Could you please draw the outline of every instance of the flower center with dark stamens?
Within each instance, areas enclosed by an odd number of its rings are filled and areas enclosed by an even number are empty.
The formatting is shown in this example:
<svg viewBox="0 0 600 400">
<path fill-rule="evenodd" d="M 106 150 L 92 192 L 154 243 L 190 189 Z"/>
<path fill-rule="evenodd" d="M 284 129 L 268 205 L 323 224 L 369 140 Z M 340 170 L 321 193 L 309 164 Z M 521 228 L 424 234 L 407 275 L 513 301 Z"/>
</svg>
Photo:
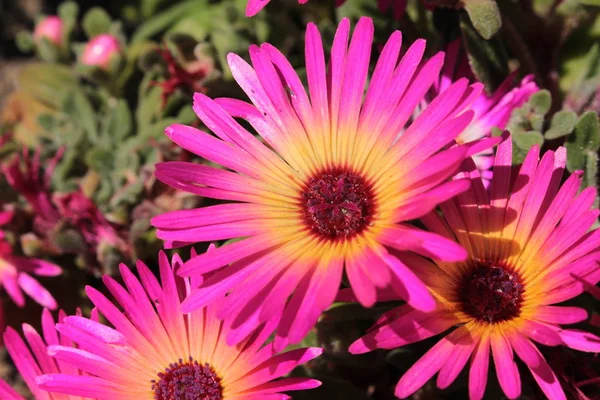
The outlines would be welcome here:
<svg viewBox="0 0 600 400">
<path fill-rule="evenodd" d="M 158 400 L 223 400 L 223 389 L 221 385 L 221 380 L 209 364 L 201 365 L 190 356 L 189 361 L 185 362 L 181 359 L 176 363 L 171 364 L 162 372 L 158 373 L 158 380 L 151 380 L 152 388 L 155 394 L 154 398 Z"/>
<path fill-rule="evenodd" d="M 312 232 L 330 240 L 349 238 L 360 232 L 371 223 L 375 205 L 371 185 L 366 182 L 364 178 L 357 174 L 343 169 L 332 169 L 317 174 L 306 183 L 302 195 L 305 221 Z"/>
<path fill-rule="evenodd" d="M 478 320 L 489 323 L 495 323 L 512 319 L 519 315 L 522 301 L 523 287 L 518 274 L 498 264 L 489 263 L 480 265 L 464 276 L 459 295 L 464 312 Z"/>
</svg>

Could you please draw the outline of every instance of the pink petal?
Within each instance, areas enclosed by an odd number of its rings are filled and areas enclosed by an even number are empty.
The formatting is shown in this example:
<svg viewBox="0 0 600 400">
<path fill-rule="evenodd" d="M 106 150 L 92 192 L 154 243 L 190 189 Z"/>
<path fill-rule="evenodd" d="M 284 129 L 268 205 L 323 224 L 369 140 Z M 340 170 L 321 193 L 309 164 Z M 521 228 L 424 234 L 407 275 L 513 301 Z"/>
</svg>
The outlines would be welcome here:
<svg viewBox="0 0 600 400">
<path fill-rule="evenodd" d="M 489 365 L 490 341 L 489 336 L 490 335 L 484 334 L 472 355 L 471 364 L 469 371 L 469 396 L 471 400 L 481 400 L 485 392 L 487 382 Z"/>
<path fill-rule="evenodd" d="M 18 283 L 25 293 L 26 293 L 39 304 L 43 306 L 52 310 L 56 309 L 57 305 L 56 301 L 50 293 L 33 278 L 27 274 L 22 271 L 18 276 Z"/>
<path fill-rule="evenodd" d="M 408 397 L 425 384 L 443 365 L 447 361 L 451 354 L 456 342 L 469 332 L 463 326 L 442 339 L 421 357 L 402 377 L 396 386 L 395 395 L 401 398 Z"/>
<path fill-rule="evenodd" d="M 502 389 L 506 396 L 510 399 L 515 399 L 520 396 L 521 390 L 521 385 L 520 378 L 517 366 L 513 358 L 513 350 L 505 336 L 500 332 L 494 332 L 491 338 L 491 345 L 495 367 L 499 382 Z"/>
</svg>

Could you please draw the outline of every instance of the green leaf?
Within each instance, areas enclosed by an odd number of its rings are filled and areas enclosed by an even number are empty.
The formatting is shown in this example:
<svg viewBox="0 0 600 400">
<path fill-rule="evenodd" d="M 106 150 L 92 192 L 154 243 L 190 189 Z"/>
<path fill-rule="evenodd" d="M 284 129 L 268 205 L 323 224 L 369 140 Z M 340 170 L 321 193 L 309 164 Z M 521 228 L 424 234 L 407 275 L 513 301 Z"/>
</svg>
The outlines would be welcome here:
<svg viewBox="0 0 600 400">
<path fill-rule="evenodd" d="M 89 168 L 94 170 L 100 174 L 105 176 L 110 174 L 112 172 L 114 164 L 114 154 L 111 150 L 107 150 L 96 147 L 91 149 L 86 153 L 85 158 L 85 163 Z"/>
<path fill-rule="evenodd" d="M 547 90 L 542 90 L 537 92 L 531 96 L 528 102 L 531 106 L 533 111 L 538 114 L 545 115 L 550 109 L 552 101 L 550 92 Z"/>
<path fill-rule="evenodd" d="M 468 14 L 475 29 L 484 39 L 489 40 L 498 32 L 502 24 L 501 16 L 495 0 L 463 0 L 464 8 Z"/>
<path fill-rule="evenodd" d="M 54 63 L 59 59 L 59 50 L 56 45 L 43 36 L 37 43 L 36 48 L 37 53 L 39 57 L 42 61 Z"/>
<path fill-rule="evenodd" d="M 41 127 L 47 131 L 51 131 L 54 127 L 55 125 L 55 120 L 53 115 L 49 114 L 43 114 L 38 116 L 38 122 Z"/>
<path fill-rule="evenodd" d="M 470 66 L 476 78 L 480 81 L 484 83 L 489 93 L 498 87 L 508 74 L 508 57 L 502 41 L 496 36 L 489 40 L 485 40 L 475 29 L 464 13 L 460 19 L 460 27 Z"/>
<path fill-rule="evenodd" d="M 579 3 L 583 5 L 586 5 L 600 7 L 600 0 L 579 0 Z"/>
<path fill-rule="evenodd" d="M 512 136 L 514 144 L 521 149 L 528 151 L 532 146 L 537 145 L 541 146 L 544 141 L 544 137 L 540 132 L 534 131 L 525 132 L 514 134 Z"/>
<path fill-rule="evenodd" d="M 589 111 L 581 116 L 572 133 L 565 144 L 567 151 L 567 167 L 569 171 L 581 170 L 586 167 L 588 152 L 597 152 L 599 145 L 600 130 L 598 118 L 595 112 Z"/>
<path fill-rule="evenodd" d="M 545 139 L 550 140 L 555 139 L 570 134 L 573 130 L 577 122 L 577 115 L 571 111 L 564 110 L 555 113 L 552 118 L 550 128 L 549 130 L 545 132 Z"/>
<path fill-rule="evenodd" d="M 27 31 L 23 30 L 16 34 L 15 39 L 15 43 L 19 50 L 24 53 L 28 53 L 33 49 L 34 45 L 33 37 L 31 33 Z"/>
<path fill-rule="evenodd" d="M 111 18 L 105 10 L 101 8 L 97 7 L 93 7 L 87 12 L 83 18 L 82 22 L 82 26 L 88 38 L 92 38 L 98 35 L 108 32 L 112 22 Z"/>
<path fill-rule="evenodd" d="M 111 138 L 110 142 L 117 144 L 124 139 L 131 133 L 132 127 L 132 114 L 126 101 L 122 99 L 119 99 L 114 107 L 110 109 L 108 114 L 105 118 L 103 126 L 103 134 Z"/>
<path fill-rule="evenodd" d="M 66 21 L 74 21 L 77 19 L 79 8 L 76 2 L 72 1 L 63 1 L 58 7 L 57 12 L 60 18 Z"/>
<path fill-rule="evenodd" d="M 527 131 L 525 132 L 513 133 L 512 138 L 514 146 L 513 147 L 513 158 L 512 163 L 514 165 L 522 163 L 531 147 L 534 145 L 537 145 L 541 147 L 544 141 L 544 137 L 540 132 L 536 131 Z"/>
<path fill-rule="evenodd" d="M 133 35 L 131 41 L 133 43 L 148 39 L 157 34 L 166 30 L 180 19 L 197 9 L 206 10 L 206 0 L 189 0 L 175 5 L 151 18 L 141 25 L 139 27 Z"/>
<path fill-rule="evenodd" d="M 584 187 L 590 187 L 590 186 L 594 187 L 597 185 L 598 165 L 598 153 L 591 151 L 587 151 L 585 155 L 586 160 L 584 170 L 584 174 L 583 183 Z"/>
</svg>

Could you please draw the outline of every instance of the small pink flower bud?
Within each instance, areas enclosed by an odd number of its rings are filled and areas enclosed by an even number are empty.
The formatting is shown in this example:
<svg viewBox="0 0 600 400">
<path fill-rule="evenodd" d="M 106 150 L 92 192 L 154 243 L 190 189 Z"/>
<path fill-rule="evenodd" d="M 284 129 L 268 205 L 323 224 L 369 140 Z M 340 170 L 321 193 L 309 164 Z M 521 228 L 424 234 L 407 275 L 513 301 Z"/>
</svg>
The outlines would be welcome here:
<svg viewBox="0 0 600 400">
<path fill-rule="evenodd" d="M 35 41 L 38 42 L 43 38 L 47 39 L 52 43 L 59 47 L 62 43 L 63 27 L 63 21 L 57 16 L 48 16 L 43 19 L 39 22 L 35 28 L 33 36 Z"/>
<path fill-rule="evenodd" d="M 111 35 L 107 34 L 102 34 L 95 37 L 88 42 L 83 52 L 81 60 L 84 65 L 95 66 L 105 69 L 109 67 L 112 58 L 120 55 L 121 51 L 121 45 L 118 40 L 118 39 Z"/>
</svg>

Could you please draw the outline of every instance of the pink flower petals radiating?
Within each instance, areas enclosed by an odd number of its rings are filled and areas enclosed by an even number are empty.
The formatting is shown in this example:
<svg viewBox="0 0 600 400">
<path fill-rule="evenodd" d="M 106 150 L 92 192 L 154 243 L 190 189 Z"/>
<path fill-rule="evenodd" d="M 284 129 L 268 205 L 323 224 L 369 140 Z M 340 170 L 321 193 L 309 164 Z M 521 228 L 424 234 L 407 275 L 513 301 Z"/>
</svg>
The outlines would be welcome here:
<svg viewBox="0 0 600 400">
<path fill-rule="evenodd" d="M 600 352 L 600 338 L 588 332 L 565 328 L 560 325 L 579 323 L 589 318 L 585 309 L 557 304 L 594 287 L 600 280 L 600 231 L 590 229 L 600 213 L 593 206 L 594 190 L 589 188 L 577 194 L 583 175 L 576 171 L 561 184 L 561 179 L 566 163 L 565 148 L 547 152 L 540 159 L 538 147 L 531 148 L 521 167 L 513 168 L 511 138 L 506 134 L 496 153 L 493 179 L 488 193 L 473 162 L 466 161 L 455 180 L 470 179 L 471 187 L 454 198 L 441 204 L 441 215 L 434 211 L 421 219 L 427 228 L 463 246 L 469 253 L 469 260 L 484 260 L 495 259 L 512 266 L 519 275 L 526 293 L 518 315 L 506 320 L 489 323 L 471 316 L 461 308 L 458 280 L 469 271 L 469 263 L 438 261 L 415 271 L 436 296 L 436 310 L 427 315 L 406 304 L 385 314 L 368 333 L 350 346 L 350 353 L 362 353 L 379 348 L 392 349 L 440 334 L 455 326 L 460 326 L 446 335 L 407 371 L 396 386 L 396 395 L 402 398 L 409 397 L 437 373 L 437 387 L 446 389 L 466 365 L 469 370 L 469 399 L 478 400 L 484 397 L 491 356 L 499 384 L 507 398 L 514 399 L 521 395 L 521 375 L 516 360 L 521 359 L 544 394 L 550 399 L 563 400 L 567 398 L 558 378 L 536 345 L 555 346 L 562 345 L 580 351 L 595 353 Z M 380 294 L 382 299 L 393 299 L 395 294 L 388 290 Z M 342 293 L 338 299 L 354 300 L 348 293 Z M 415 263 L 411 256 L 406 261 Z"/>
<path fill-rule="evenodd" d="M 377 291 L 390 286 L 413 307 L 427 313 L 435 307 L 431 293 L 415 271 L 421 266 L 405 263 L 401 254 L 412 252 L 450 262 L 466 258 L 464 247 L 438 234 L 420 230 L 406 223 L 433 210 L 438 204 L 468 190 L 469 181 L 448 181 L 466 158 L 498 143 L 500 138 L 488 138 L 457 146 L 454 140 L 471 123 L 473 106 L 484 86 L 461 78 L 433 99 L 419 117 L 411 120 L 414 111 L 439 76 L 444 57 L 441 52 L 424 61 L 425 42 L 419 39 L 402 54 L 402 33 L 394 32 L 384 46 L 371 77 L 369 73 L 374 27 L 372 20 L 361 17 L 352 33 L 349 19 L 341 20 L 332 44 L 330 60 L 326 60 L 323 43 L 316 25 L 307 25 L 305 54 L 308 91 L 285 56 L 269 43 L 249 47 L 250 63 L 234 53 L 227 56 L 232 75 L 253 104 L 233 99 L 212 99 L 198 92 L 194 97 L 194 111 L 213 135 L 194 128 L 176 124 L 166 128 L 166 134 L 175 144 L 226 169 L 186 162 L 169 162 L 157 164 L 156 177 L 174 188 L 228 203 L 160 215 L 151 220 L 160 238 L 171 244 L 236 239 L 209 253 L 192 258 L 179 270 L 182 276 L 203 277 L 181 306 L 189 313 L 229 294 L 218 307 L 218 318 L 227 318 L 230 329 L 229 343 L 238 343 L 270 318 L 277 318 L 276 348 L 300 341 L 334 300 L 344 272 L 358 300 L 365 306 L 373 306 Z M 343 239 L 322 238 L 307 224 L 301 200 L 308 180 L 318 172 L 338 168 L 348 169 L 370 182 L 378 213 L 362 231 Z M 258 138 L 235 119 L 242 118 L 256 130 Z"/>
<path fill-rule="evenodd" d="M 55 373 L 81 374 L 81 371 L 74 366 L 52 358 L 48 353 L 48 347 L 60 344 L 69 347 L 73 346 L 74 342 L 56 331 L 54 318 L 48 309 L 44 309 L 42 316 L 42 328 L 41 335 L 30 325 L 24 323 L 22 328 L 25 341 L 11 326 L 5 331 L 3 337 L 6 348 L 18 371 L 36 400 L 79 400 L 83 398 L 77 395 L 66 395 L 50 393 L 43 389 L 36 383 L 36 379 L 42 374 Z M 20 400 L 24 398 L 18 394 L 5 382 L 0 379 L 0 398 L 4 400 Z M 66 314 L 60 309 L 58 317 L 59 322 L 64 321 Z M 97 320 L 97 314 L 93 311 L 92 318 Z"/>
<path fill-rule="evenodd" d="M 96 290 L 88 287 L 87 294 L 98 310 L 111 323 L 113 327 L 79 316 L 69 316 L 57 325 L 57 331 L 79 345 L 75 348 L 54 342 L 47 352 L 59 362 L 67 363 L 86 372 L 85 376 L 49 371 L 35 380 L 39 386 L 53 393 L 61 393 L 73 396 L 80 395 L 102 400 L 117 399 L 129 400 L 154 397 L 151 380 L 160 380 L 158 374 L 177 361 L 191 359 L 210 365 L 220 379 L 224 399 L 255 399 L 286 398 L 282 391 L 310 389 L 320 385 L 319 381 L 307 378 L 291 378 L 273 381 L 288 373 L 295 367 L 320 355 L 321 348 L 301 348 L 280 354 L 276 353 L 272 344 L 265 344 L 271 329 L 265 324 L 237 346 L 229 346 L 224 341 L 229 328 L 216 318 L 216 308 L 210 306 L 188 314 L 181 313 L 181 300 L 190 290 L 190 279 L 177 277 L 174 272 L 183 264 L 177 255 L 171 265 L 163 252 L 159 253 L 160 280 L 142 262 L 137 263 L 138 278 L 123 264 L 120 269 L 124 287 L 108 276 L 103 281 L 123 311 Z"/>
</svg>

